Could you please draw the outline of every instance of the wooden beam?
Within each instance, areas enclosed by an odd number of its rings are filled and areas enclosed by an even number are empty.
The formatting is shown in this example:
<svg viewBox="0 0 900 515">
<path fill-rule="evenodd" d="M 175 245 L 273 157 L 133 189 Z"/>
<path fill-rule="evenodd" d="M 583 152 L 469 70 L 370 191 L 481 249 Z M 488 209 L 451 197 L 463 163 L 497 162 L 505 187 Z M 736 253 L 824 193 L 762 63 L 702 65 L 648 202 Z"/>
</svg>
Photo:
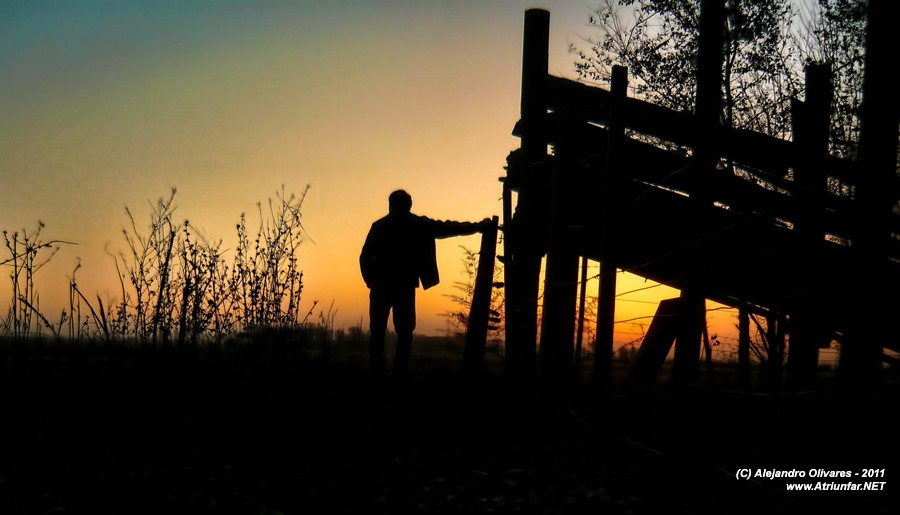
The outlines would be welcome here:
<svg viewBox="0 0 900 515">
<path fill-rule="evenodd" d="M 751 168 L 764 179 L 780 187 L 787 187 L 791 184 L 784 179 L 797 161 L 794 144 L 790 141 L 743 129 L 731 129 L 721 140 L 722 155 L 739 164 Z M 690 131 L 684 130 L 691 125 L 691 114 L 670 109 L 637 99 L 628 98 L 623 109 L 626 128 L 637 133 L 653 137 L 679 146 L 692 147 L 693 140 Z M 604 106 L 608 100 L 610 93 L 604 89 L 553 76 L 547 76 L 548 109 L 555 110 L 567 106 L 578 116 L 596 123 L 604 124 L 608 122 L 606 109 L 597 106 Z M 836 178 L 845 183 L 854 184 L 857 177 L 849 161 L 831 156 L 824 161 L 825 176 Z M 521 133 L 522 127 L 518 125 L 512 132 L 517 136 Z M 551 134 L 550 141 L 554 140 Z"/>
<path fill-rule="evenodd" d="M 656 378 L 665 361 L 679 331 L 679 321 L 682 310 L 682 298 L 673 298 L 660 301 L 649 328 L 639 348 L 635 361 L 631 367 L 625 381 L 626 388 L 632 389 L 652 383 Z"/>
</svg>

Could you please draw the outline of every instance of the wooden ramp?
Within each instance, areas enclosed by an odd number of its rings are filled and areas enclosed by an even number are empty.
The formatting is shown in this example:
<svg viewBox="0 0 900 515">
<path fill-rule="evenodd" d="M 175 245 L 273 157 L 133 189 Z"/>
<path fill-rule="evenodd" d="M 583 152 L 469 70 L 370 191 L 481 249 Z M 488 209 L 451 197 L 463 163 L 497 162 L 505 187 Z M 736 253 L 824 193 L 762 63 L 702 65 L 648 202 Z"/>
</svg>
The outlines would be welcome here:
<svg viewBox="0 0 900 515">
<path fill-rule="evenodd" d="M 584 256 L 602 262 L 597 367 L 609 367 L 614 320 L 615 269 L 624 270 L 682 290 L 682 299 L 702 312 L 704 298 L 768 316 L 786 316 L 789 320 L 789 372 L 805 381 L 814 378 L 819 348 L 838 338 L 842 344 L 842 365 L 862 379 L 879 368 L 883 348 L 898 346 L 900 330 L 890 321 L 900 310 L 900 226 L 897 163 L 897 103 L 893 82 L 867 62 L 863 97 L 884 109 L 869 109 L 862 125 L 860 157 L 852 161 L 827 155 L 831 85 L 830 68 L 819 64 L 807 67 L 805 102 L 795 102 L 793 141 L 721 126 L 721 50 L 713 31 L 701 31 L 697 102 L 695 113 L 683 113 L 627 97 L 627 70 L 614 67 L 610 91 L 547 75 L 549 13 L 539 10 L 526 11 L 522 82 L 522 117 L 512 132 L 521 138 L 521 148 L 509 154 L 504 187 L 504 255 L 507 295 L 507 353 L 510 367 L 527 367 L 533 355 L 538 332 L 536 312 L 542 259 L 546 256 L 544 283 L 541 359 L 554 367 L 571 359 L 579 259 Z M 659 336 L 647 342 L 651 347 L 662 346 L 672 328 L 659 321 Z M 695 360 L 699 358 L 701 324 L 694 331 Z M 867 41 L 887 41 L 886 34 L 873 33 Z M 675 309 L 668 300 L 659 310 Z"/>
</svg>

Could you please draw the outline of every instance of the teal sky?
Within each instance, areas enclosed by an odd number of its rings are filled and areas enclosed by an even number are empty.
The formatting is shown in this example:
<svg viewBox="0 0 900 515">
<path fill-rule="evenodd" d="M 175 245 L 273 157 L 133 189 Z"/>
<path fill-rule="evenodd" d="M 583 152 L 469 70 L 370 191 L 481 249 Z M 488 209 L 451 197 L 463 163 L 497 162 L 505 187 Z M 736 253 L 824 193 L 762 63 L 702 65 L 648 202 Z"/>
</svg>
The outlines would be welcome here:
<svg viewBox="0 0 900 515">
<path fill-rule="evenodd" d="M 574 76 L 567 45 L 585 29 L 590 1 L 235 1 L 214 2 L 40 1 L 0 2 L 0 188 L 6 193 L 0 207 L 0 228 L 12 231 L 45 222 L 45 238 L 71 240 L 40 274 L 42 306 L 52 320 L 67 294 L 66 278 L 80 258 L 79 284 L 88 292 L 116 298 L 116 274 L 108 252 L 124 250 L 125 206 L 146 217 L 148 203 L 178 187 L 176 215 L 202 229 L 208 238 L 232 244 L 236 220 L 282 187 L 298 193 L 311 184 L 303 215 L 310 239 L 299 254 L 306 278 L 305 301 L 335 302 L 339 325 L 353 325 L 365 317 L 366 291 L 358 274 L 357 257 L 370 223 L 385 213 L 387 193 L 399 187 L 412 192 L 415 212 L 442 219 L 475 220 L 500 213 L 500 178 L 507 153 L 519 144 L 509 133 L 518 117 L 523 11 L 534 6 L 552 11 L 551 71 L 559 75 Z M 477 236 L 439 242 L 443 285 L 419 296 L 421 331 L 442 332 L 448 322 L 438 315 L 451 307 L 446 297 L 461 270 L 459 244 L 478 248 Z"/>
</svg>

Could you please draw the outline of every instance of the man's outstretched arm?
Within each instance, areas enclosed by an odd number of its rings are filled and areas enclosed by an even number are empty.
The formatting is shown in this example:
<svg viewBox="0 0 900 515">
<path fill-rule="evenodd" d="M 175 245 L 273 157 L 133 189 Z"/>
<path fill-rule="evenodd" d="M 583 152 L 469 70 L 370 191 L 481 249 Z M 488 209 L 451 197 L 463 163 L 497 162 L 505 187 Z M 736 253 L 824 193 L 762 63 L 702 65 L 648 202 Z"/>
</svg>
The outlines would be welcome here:
<svg viewBox="0 0 900 515">
<path fill-rule="evenodd" d="M 483 231 L 492 223 L 490 219 L 486 218 L 479 222 L 463 222 L 451 221 L 433 220 L 426 217 L 419 217 L 424 221 L 429 232 L 434 238 L 444 238 L 469 235 Z"/>
</svg>

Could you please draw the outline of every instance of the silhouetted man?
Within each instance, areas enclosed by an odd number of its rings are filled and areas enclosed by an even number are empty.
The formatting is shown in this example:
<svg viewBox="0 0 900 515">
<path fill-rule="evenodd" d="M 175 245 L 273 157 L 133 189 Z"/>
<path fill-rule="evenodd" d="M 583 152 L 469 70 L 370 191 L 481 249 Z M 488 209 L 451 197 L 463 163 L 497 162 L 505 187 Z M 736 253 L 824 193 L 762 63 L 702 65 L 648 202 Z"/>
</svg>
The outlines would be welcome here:
<svg viewBox="0 0 900 515">
<path fill-rule="evenodd" d="M 411 213 L 412 199 L 406 191 L 398 190 L 389 195 L 389 214 L 372 224 L 360 256 L 360 266 L 363 278 L 370 291 L 370 366 L 376 377 L 383 376 L 385 369 L 384 342 L 389 313 L 393 310 L 393 322 L 397 337 L 394 365 L 394 378 L 406 377 L 414 330 L 416 325 L 415 302 L 415 292 L 420 282 L 424 290 L 440 283 L 436 259 L 435 239 L 472 234 L 481 230 L 489 220 L 478 223 L 438 221 Z"/>
</svg>

